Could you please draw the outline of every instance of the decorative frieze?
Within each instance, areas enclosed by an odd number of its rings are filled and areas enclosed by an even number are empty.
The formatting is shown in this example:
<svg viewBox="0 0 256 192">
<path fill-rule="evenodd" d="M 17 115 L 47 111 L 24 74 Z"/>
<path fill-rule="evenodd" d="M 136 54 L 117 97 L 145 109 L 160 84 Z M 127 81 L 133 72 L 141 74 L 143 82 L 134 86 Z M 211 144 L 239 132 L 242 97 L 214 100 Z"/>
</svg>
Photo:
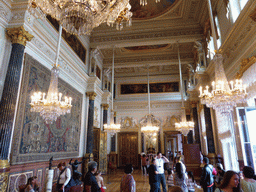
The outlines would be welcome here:
<svg viewBox="0 0 256 192">
<path fill-rule="evenodd" d="M 240 68 L 239 72 L 236 74 L 236 78 L 239 79 L 243 76 L 244 72 L 251 66 L 256 63 L 256 56 L 252 56 L 252 57 L 245 59 L 242 60 L 240 64 L 241 65 Z"/>
</svg>

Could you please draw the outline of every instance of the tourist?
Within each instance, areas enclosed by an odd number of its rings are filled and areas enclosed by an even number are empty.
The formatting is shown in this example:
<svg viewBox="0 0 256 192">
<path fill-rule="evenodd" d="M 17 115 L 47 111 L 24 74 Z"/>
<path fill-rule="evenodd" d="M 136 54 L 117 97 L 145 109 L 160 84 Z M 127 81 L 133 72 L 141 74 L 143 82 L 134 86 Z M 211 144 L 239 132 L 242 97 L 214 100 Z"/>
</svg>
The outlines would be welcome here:
<svg viewBox="0 0 256 192">
<path fill-rule="evenodd" d="M 96 179 L 97 182 L 99 187 L 100 187 L 101 191 L 101 192 L 105 192 L 106 186 L 105 188 L 103 177 L 101 176 L 101 172 L 100 171 L 96 171 L 95 175 Z"/>
<path fill-rule="evenodd" d="M 206 157 L 204 157 L 203 160 L 203 166 L 204 166 L 202 170 L 202 176 L 201 174 L 200 184 L 202 187 L 204 191 L 205 192 L 213 192 L 214 182 L 213 173 L 212 175 L 213 170 L 212 168 L 213 166 L 209 164 L 209 159 Z"/>
<path fill-rule="evenodd" d="M 183 171 L 183 167 L 181 163 L 177 163 L 176 165 L 176 169 L 174 177 L 174 185 L 179 186 L 183 189 L 184 192 L 188 192 L 187 185 L 187 174 Z"/>
<path fill-rule="evenodd" d="M 240 179 L 238 173 L 237 173 L 233 171 L 227 171 L 224 175 L 223 179 L 221 183 L 218 187 L 218 188 L 215 189 L 215 192 L 242 192 L 242 190 L 240 188 L 240 181 L 239 181 Z M 247 192 L 246 190 L 245 192 Z"/>
<path fill-rule="evenodd" d="M 97 162 L 93 161 L 92 161 L 88 163 L 88 171 L 85 176 L 83 182 L 84 180 L 85 190 L 87 190 L 87 187 L 91 188 L 91 191 L 94 192 L 101 192 L 101 189 L 98 184 L 96 178 L 94 174 L 96 173 L 97 169 Z"/>
<path fill-rule="evenodd" d="M 187 175 L 188 175 L 187 185 L 188 191 L 189 192 L 194 192 L 195 190 L 195 183 L 194 176 L 192 171 L 188 171 Z"/>
<path fill-rule="evenodd" d="M 161 183 L 163 190 L 163 192 L 164 192 L 168 191 L 166 189 L 166 184 L 164 170 L 164 163 L 169 163 L 169 160 L 164 156 L 162 156 L 161 152 L 158 152 L 157 155 L 156 160 L 156 164 L 158 172 L 159 172 L 158 177 L 160 183 Z M 159 190 L 160 192 L 160 187 Z"/>
<path fill-rule="evenodd" d="M 58 164 L 57 168 L 58 168 L 60 172 L 57 180 L 57 191 L 59 192 L 68 191 L 70 187 L 69 188 L 68 184 L 71 178 L 71 173 L 70 169 L 66 167 L 66 163 L 64 162 L 62 162 Z"/>
<path fill-rule="evenodd" d="M 150 192 L 158 192 L 160 187 L 160 184 L 158 180 L 158 173 L 156 165 L 156 161 L 153 157 L 151 163 L 151 164 L 148 169 L 149 179 L 150 188 Z"/>
<path fill-rule="evenodd" d="M 33 176 L 35 177 L 30 177 L 27 182 L 25 189 L 25 192 L 38 192 L 39 190 L 39 184 L 38 186 L 36 178 L 38 177 Z"/>
<path fill-rule="evenodd" d="M 146 175 L 148 173 L 147 168 L 147 164 L 148 158 L 144 153 L 141 158 L 142 167 L 143 175 Z"/>
<path fill-rule="evenodd" d="M 220 184 L 224 176 L 225 172 L 224 168 L 223 170 L 223 165 L 221 163 L 217 163 L 216 166 L 217 171 L 217 175 L 215 177 L 215 184 L 216 186 Z"/>
<path fill-rule="evenodd" d="M 244 192 L 255 192 L 256 190 L 256 182 L 253 178 L 254 176 L 254 169 L 252 167 L 246 166 L 243 169 L 243 175 L 244 179 L 241 179 L 241 187 Z"/>
<path fill-rule="evenodd" d="M 133 172 L 133 168 L 131 164 L 130 164 L 126 165 L 124 172 L 126 173 L 122 176 L 120 188 L 120 192 L 136 192 L 136 184 L 134 179 L 132 175 L 130 174 Z"/>
<path fill-rule="evenodd" d="M 174 186 L 174 175 L 173 177 L 174 173 L 172 169 L 169 169 L 167 170 L 168 174 L 167 178 L 167 182 L 168 190 L 169 188 Z"/>
</svg>

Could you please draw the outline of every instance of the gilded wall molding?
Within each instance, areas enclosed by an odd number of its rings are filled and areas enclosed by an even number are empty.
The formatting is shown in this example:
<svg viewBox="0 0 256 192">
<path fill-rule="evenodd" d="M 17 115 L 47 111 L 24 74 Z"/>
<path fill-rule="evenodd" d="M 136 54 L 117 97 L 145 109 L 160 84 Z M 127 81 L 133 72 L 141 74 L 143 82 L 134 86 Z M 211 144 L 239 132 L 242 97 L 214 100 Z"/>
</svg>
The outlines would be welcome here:
<svg viewBox="0 0 256 192">
<path fill-rule="evenodd" d="M 31 41 L 34 36 L 30 34 L 30 33 L 25 30 L 23 26 L 15 28 L 7 28 L 7 32 L 6 32 L 9 37 L 10 37 L 11 41 L 13 44 L 16 43 L 26 46 L 27 41 Z"/>
<path fill-rule="evenodd" d="M 251 56 L 253 57 L 247 58 L 242 60 L 240 64 L 240 69 L 238 73 L 236 74 L 236 78 L 239 78 L 237 79 L 241 78 L 246 70 L 255 63 L 256 63 L 256 56 Z"/>
<path fill-rule="evenodd" d="M 256 9 L 254 9 L 254 11 L 250 14 L 250 18 L 254 21 L 256 22 Z"/>
</svg>

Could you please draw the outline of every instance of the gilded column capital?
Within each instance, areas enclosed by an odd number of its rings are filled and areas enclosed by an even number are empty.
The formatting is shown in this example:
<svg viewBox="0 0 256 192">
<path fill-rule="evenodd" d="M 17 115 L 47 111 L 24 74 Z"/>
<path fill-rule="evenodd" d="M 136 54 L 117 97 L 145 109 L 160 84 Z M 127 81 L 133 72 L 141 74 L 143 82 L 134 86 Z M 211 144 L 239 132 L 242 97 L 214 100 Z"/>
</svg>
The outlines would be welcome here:
<svg viewBox="0 0 256 192">
<path fill-rule="evenodd" d="M 254 11 L 250 14 L 250 18 L 254 21 L 256 22 L 256 9 L 254 9 Z"/>
<path fill-rule="evenodd" d="M 197 107 L 198 101 L 191 101 L 190 103 L 192 108 L 196 108 Z"/>
<path fill-rule="evenodd" d="M 117 112 L 114 112 L 114 117 L 118 116 L 117 115 Z"/>
<path fill-rule="evenodd" d="M 95 99 L 97 95 L 95 92 L 87 92 L 86 95 L 89 96 L 89 100 L 95 100 Z"/>
<path fill-rule="evenodd" d="M 30 33 L 25 30 L 23 26 L 15 28 L 7 28 L 7 32 L 6 30 L 7 35 L 11 38 L 11 41 L 13 44 L 16 43 L 26 46 L 26 42 L 29 41 L 31 41 L 34 36 L 30 34 Z"/>
<path fill-rule="evenodd" d="M 102 106 L 104 110 L 108 110 L 109 106 L 109 104 L 102 104 Z"/>
<path fill-rule="evenodd" d="M 9 162 L 7 161 L 9 160 L 0 160 L 0 169 L 9 168 L 10 166 Z"/>
</svg>

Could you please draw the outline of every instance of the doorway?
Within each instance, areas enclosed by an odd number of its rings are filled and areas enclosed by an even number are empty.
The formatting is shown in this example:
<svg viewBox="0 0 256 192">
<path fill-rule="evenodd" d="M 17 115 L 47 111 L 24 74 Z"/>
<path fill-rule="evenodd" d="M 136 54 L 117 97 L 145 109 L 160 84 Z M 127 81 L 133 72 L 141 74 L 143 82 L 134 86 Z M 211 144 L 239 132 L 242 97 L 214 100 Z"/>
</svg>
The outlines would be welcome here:
<svg viewBox="0 0 256 192">
<path fill-rule="evenodd" d="M 138 168 L 138 133 L 136 132 L 120 132 L 122 133 L 118 133 L 118 137 L 119 153 L 119 167 L 123 167 L 127 164 L 132 164 L 134 168 Z"/>
</svg>

